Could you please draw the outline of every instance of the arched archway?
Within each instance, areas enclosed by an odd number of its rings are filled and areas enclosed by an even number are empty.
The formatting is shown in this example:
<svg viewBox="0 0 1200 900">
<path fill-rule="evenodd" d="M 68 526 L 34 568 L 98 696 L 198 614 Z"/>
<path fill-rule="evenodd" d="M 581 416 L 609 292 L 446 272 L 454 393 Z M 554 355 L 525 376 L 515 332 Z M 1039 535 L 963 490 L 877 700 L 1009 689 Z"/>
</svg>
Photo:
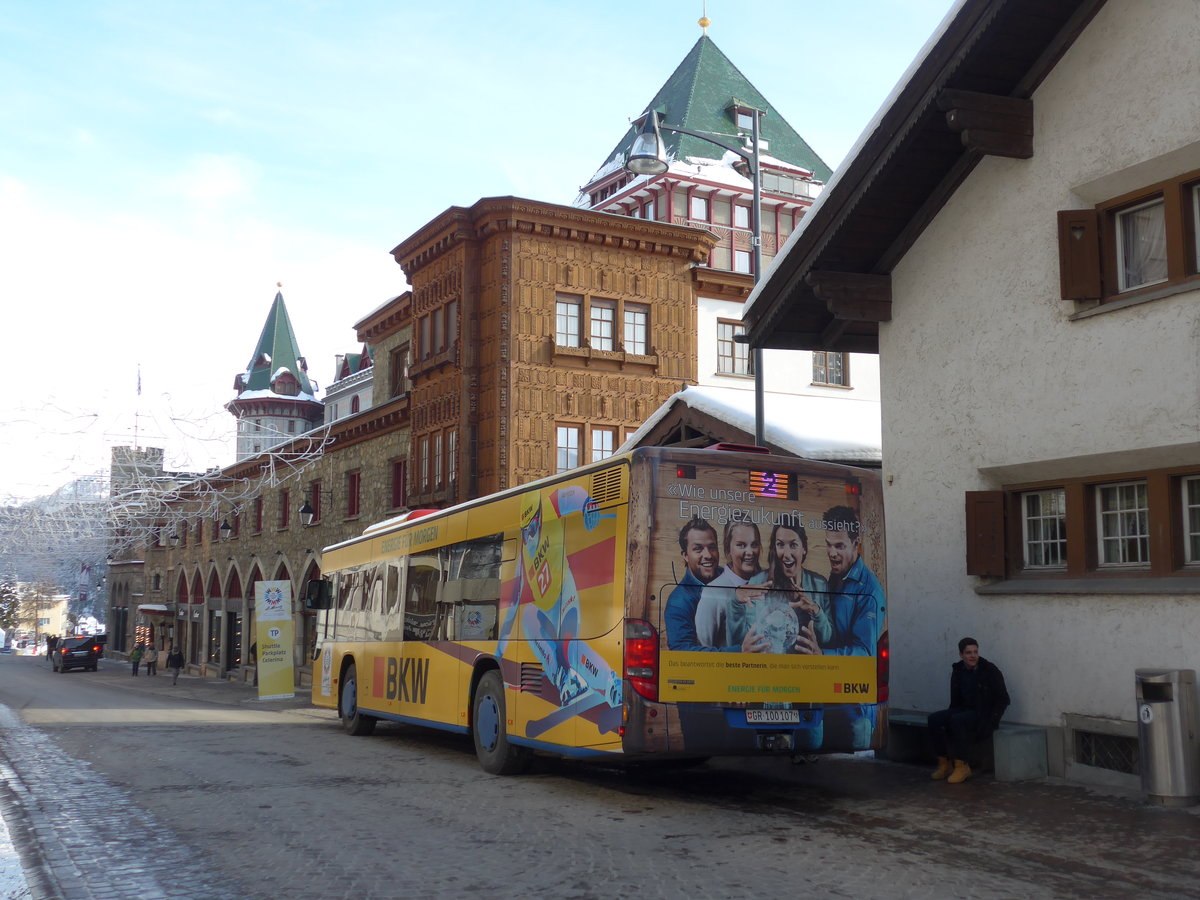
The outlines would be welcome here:
<svg viewBox="0 0 1200 900">
<path fill-rule="evenodd" d="M 299 586 L 299 595 L 302 601 L 297 604 L 300 611 L 300 635 L 302 652 L 301 667 L 312 667 L 316 650 L 317 628 L 317 616 L 316 611 L 308 610 L 302 600 L 306 595 L 308 583 L 321 579 L 321 569 L 316 560 L 312 559 Z"/>
<path fill-rule="evenodd" d="M 205 620 L 205 639 L 204 658 L 207 665 L 216 668 L 218 672 L 223 672 L 222 664 L 223 648 L 223 600 L 219 574 L 214 566 L 209 576 L 204 616 Z"/>
<path fill-rule="evenodd" d="M 225 645 L 224 672 L 240 667 L 243 657 L 242 645 L 244 616 L 243 595 L 240 576 L 236 568 L 232 568 L 227 580 L 225 596 Z"/>
<path fill-rule="evenodd" d="M 187 623 L 185 648 L 185 658 L 189 663 L 198 665 L 203 663 L 202 650 L 202 639 L 203 623 L 202 614 L 205 598 L 204 587 L 200 572 L 197 570 L 192 577 L 192 582 L 190 604 L 187 610 Z"/>
<path fill-rule="evenodd" d="M 247 580 L 244 605 L 245 611 L 245 625 L 243 632 L 241 657 L 243 661 L 242 666 L 254 665 L 254 661 L 251 656 L 250 649 L 256 643 L 255 634 L 255 600 L 257 589 L 257 583 L 264 580 L 257 563 L 252 570 Z"/>
</svg>

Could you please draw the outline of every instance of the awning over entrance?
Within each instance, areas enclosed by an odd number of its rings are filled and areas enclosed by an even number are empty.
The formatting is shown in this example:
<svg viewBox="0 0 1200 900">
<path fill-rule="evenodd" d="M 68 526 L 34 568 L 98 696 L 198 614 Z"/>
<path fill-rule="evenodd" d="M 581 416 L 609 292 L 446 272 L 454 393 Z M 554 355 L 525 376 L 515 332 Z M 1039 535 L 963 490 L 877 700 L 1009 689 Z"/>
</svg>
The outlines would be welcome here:
<svg viewBox="0 0 1200 900">
<path fill-rule="evenodd" d="M 166 605 L 158 604 L 140 604 L 137 608 L 138 612 L 149 615 L 166 615 L 170 612 Z"/>
</svg>

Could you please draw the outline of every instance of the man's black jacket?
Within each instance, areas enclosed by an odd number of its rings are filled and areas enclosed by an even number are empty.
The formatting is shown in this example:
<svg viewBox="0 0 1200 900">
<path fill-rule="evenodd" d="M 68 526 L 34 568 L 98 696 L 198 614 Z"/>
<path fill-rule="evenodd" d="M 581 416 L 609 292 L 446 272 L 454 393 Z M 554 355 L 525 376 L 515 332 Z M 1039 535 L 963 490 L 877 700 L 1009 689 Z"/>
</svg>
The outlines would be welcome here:
<svg viewBox="0 0 1200 900">
<path fill-rule="evenodd" d="M 985 736 L 998 727 L 1002 717 L 1010 702 L 1003 676 L 999 668 L 980 656 L 977 665 L 977 684 L 974 704 L 969 703 L 963 691 L 962 680 L 967 667 L 961 660 L 953 664 L 950 687 L 950 708 L 973 709 L 979 714 L 981 736 Z"/>
</svg>

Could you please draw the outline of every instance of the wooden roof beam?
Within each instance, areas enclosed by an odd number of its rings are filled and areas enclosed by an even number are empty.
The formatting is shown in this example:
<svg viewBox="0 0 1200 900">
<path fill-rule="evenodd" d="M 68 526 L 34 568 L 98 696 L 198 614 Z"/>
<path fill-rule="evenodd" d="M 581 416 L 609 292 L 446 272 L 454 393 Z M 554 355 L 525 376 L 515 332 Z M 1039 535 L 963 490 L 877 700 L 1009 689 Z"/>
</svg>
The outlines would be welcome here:
<svg viewBox="0 0 1200 900">
<path fill-rule="evenodd" d="M 880 323 L 890 321 L 892 303 L 890 275 L 869 274 L 812 270 L 804 278 L 815 297 L 823 302 L 828 312 L 837 320 Z"/>
<path fill-rule="evenodd" d="M 827 330 L 820 332 L 799 332 L 777 331 L 771 333 L 763 347 L 774 349 L 801 350 L 835 350 L 845 352 L 878 353 L 878 337 L 874 335 L 863 335 L 853 334 L 840 336 L 835 347 L 827 341 Z"/>
<path fill-rule="evenodd" d="M 938 108 L 946 112 L 946 125 L 959 135 L 965 149 L 987 155 L 1025 159 L 1033 157 L 1033 100 L 948 89 L 942 91 L 937 98 Z"/>
</svg>

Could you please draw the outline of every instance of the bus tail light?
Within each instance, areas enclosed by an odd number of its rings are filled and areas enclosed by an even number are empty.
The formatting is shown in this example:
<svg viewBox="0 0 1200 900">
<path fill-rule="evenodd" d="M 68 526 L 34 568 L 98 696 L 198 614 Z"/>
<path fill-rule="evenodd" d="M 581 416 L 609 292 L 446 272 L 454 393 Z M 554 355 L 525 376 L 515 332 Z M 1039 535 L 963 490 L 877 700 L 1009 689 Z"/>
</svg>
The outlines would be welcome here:
<svg viewBox="0 0 1200 900">
<path fill-rule="evenodd" d="M 658 701 L 659 636 L 655 629 L 646 621 L 638 619 L 625 619 L 625 642 L 624 659 L 625 677 L 636 692 L 648 700 Z"/>
<path fill-rule="evenodd" d="M 889 699 L 890 655 L 888 633 L 884 632 L 880 637 L 877 646 L 877 703 L 887 703 Z"/>
</svg>

